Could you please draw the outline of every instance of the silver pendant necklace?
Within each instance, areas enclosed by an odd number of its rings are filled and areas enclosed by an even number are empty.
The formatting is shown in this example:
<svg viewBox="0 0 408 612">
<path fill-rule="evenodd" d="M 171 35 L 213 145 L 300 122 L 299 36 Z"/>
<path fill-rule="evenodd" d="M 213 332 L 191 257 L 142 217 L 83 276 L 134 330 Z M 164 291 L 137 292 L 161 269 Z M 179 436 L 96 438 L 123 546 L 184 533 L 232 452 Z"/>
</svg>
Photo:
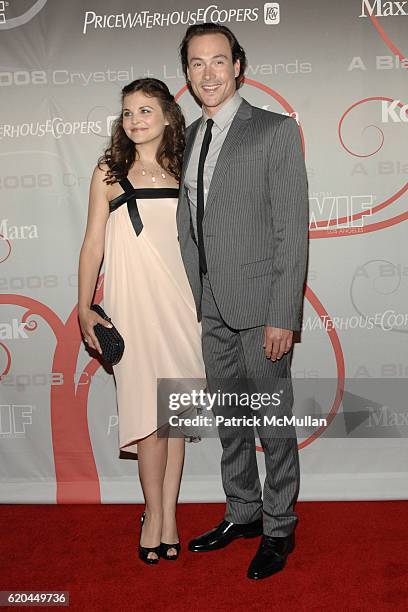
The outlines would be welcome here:
<svg viewBox="0 0 408 612">
<path fill-rule="evenodd" d="M 142 168 L 141 172 L 142 176 L 146 176 L 147 172 L 150 175 L 153 183 L 156 183 L 156 172 L 151 171 L 150 169 L 146 169 L 142 162 L 141 163 L 141 168 Z M 166 175 L 163 169 L 161 168 L 159 169 L 162 179 L 166 179 Z"/>
</svg>

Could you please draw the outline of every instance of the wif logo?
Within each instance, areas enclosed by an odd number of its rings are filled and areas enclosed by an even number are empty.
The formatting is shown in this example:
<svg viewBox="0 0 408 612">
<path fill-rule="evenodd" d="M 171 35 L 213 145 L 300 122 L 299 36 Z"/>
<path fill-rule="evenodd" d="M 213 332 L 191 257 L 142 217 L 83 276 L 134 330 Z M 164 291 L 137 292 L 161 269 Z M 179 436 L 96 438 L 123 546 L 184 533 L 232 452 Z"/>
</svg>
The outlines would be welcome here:
<svg viewBox="0 0 408 612">
<path fill-rule="evenodd" d="M 26 437 L 26 427 L 32 425 L 33 405 L 18 405 L 10 404 L 8 405 L 0 405 L 0 438 L 22 438 Z"/>
<path fill-rule="evenodd" d="M 276 25 L 280 23 L 280 7 L 279 3 L 275 2 L 269 2 L 264 4 L 264 20 L 265 24 Z"/>
</svg>

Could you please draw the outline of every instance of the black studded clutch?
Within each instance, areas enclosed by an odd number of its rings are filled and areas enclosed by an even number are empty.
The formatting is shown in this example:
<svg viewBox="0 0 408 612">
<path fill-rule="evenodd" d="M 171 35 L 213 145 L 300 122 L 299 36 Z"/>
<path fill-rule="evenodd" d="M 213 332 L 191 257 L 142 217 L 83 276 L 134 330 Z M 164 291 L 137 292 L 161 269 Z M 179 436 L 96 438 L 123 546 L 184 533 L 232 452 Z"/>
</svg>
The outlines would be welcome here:
<svg viewBox="0 0 408 612">
<path fill-rule="evenodd" d="M 101 306 L 94 304 L 90 308 L 104 319 L 112 324 L 111 328 L 104 327 L 101 323 L 94 326 L 94 332 L 99 342 L 102 352 L 102 356 L 104 360 L 112 365 L 116 365 L 122 357 L 124 351 L 125 345 L 123 338 Z"/>
</svg>

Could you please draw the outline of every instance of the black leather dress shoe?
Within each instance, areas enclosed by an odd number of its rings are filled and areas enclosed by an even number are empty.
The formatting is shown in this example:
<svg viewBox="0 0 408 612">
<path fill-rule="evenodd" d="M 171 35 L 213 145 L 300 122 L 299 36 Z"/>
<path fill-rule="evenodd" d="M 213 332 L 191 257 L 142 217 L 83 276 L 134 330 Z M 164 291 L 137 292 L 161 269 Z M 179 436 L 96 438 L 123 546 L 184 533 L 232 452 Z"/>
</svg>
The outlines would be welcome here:
<svg viewBox="0 0 408 612">
<path fill-rule="evenodd" d="M 294 550 L 295 543 L 294 538 L 294 532 L 286 537 L 279 537 L 263 536 L 258 550 L 249 567 L 247 575 L 249 579 L 260 579 L 268 577 L 282 570 L 285 566 L 288 555 Z"/>
<path fill-rule="evenodd" d="M 253 538 L 262 535 L 263 530 L 262 519 L 257 520 L 246 524 L 235 524 L 224 520 L 215 528 L 193 540 L 189 544 L 189 550 L 193 552 L 206 552 L 219 549 L 226 547 L 229 543 L 238 538 Z"/>
</svg>

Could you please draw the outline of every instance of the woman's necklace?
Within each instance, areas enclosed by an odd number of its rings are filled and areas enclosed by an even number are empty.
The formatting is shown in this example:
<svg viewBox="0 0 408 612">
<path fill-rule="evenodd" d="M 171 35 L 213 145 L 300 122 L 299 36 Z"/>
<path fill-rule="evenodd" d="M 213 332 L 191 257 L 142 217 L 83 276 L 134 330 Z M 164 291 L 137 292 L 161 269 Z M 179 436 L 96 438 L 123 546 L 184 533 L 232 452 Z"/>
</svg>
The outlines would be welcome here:
<svg viewBox="0 0 408 612">
<path fill-rule="evenodd" d="M 143 163 L 141 161 L 141 172 L 142 176 L 144 176 L 148 173 L 151 177 L 153 183 L 156 183 L 156 178 L 157 170 L 153 171 L 149 169 L 146 169 Z M 158 167 L 158 171 L 160 172 L 162 179 L 166 179 L 166 175 L 164 171 L 161 167 Z"/>
</svg>

